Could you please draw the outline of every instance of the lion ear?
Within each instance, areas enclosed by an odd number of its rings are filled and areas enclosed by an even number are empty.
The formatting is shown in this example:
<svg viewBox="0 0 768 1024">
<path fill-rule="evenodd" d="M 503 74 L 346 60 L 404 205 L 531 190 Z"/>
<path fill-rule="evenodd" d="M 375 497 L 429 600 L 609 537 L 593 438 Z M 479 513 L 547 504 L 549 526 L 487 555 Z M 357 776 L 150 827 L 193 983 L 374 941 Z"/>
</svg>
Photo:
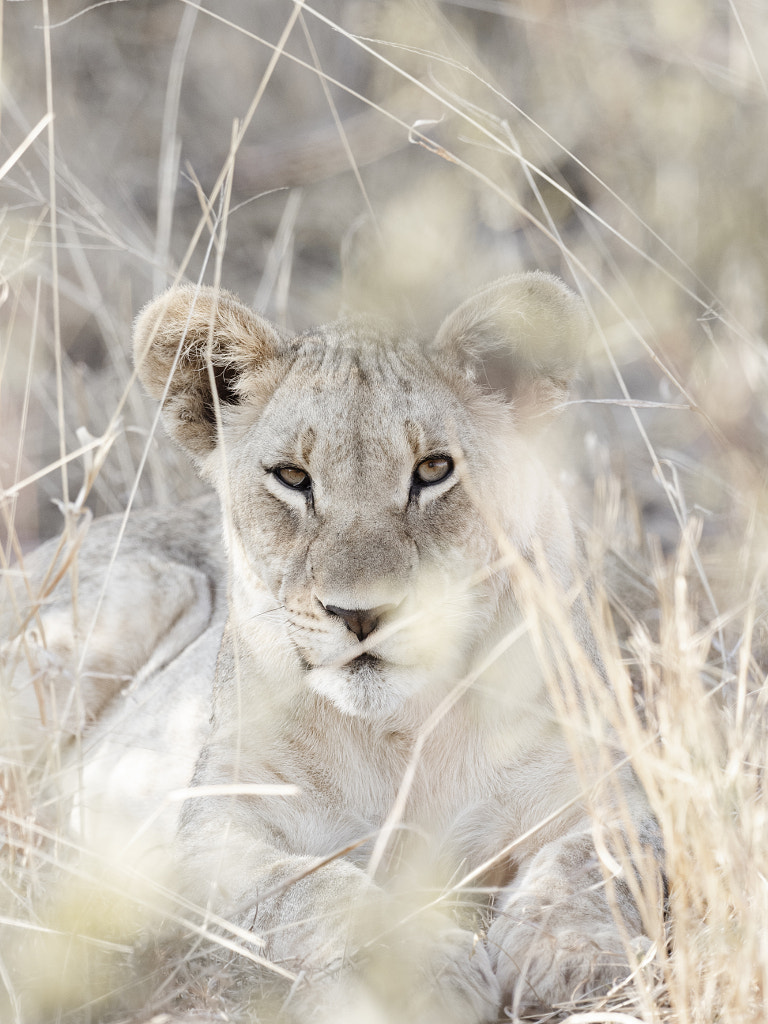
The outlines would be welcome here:
<svg viewBox="0 0 768 1024">
<path fill-rule="evenodd" d="M 278 355 L 281 339 L 275 328 L 229 293 L 210 288 L 182 285 L 170 289 L 150 302 L 137 316 L 134 327 L 134 357 L 139 376 L 148 394 L 159 401 L 164 398 L 163 419 L 171 435 L 194 456 L 203 457 L 215 448 L 218 438 L 216 406 L 223 412 L 257 390 L 266 363 Z"/>
<path fill-rule="evenodd" d="M 552 412 L 567 396 L 588 331 L 588 320 L 583 302 L 558 278 L 539 271 L 497 280 L 461 304 L 441 325 L 432 348 L 459 362 L 468 376 L 507 394 L 521 420 Z"/>
</svg>

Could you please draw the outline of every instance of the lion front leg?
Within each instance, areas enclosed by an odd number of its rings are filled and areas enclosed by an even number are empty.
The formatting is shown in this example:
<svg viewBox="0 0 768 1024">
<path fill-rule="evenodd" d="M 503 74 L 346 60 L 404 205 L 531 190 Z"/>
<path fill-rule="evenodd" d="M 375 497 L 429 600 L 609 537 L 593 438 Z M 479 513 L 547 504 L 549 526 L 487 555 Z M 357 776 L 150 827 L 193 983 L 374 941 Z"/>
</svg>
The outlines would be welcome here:
<svg viewBox="0 0 768 1024">
<path fill-rule="evenodd" d="M 613 910 L 607 897 L 605 876 L 598 859 L 591 830 L 584 830 L 546 845 L 533 858 L 512 885 L 502 893 L 495 918 L 488 932 L 488 946 L 506 1006 L 511 1006 L 516 1015 L 552 1007 L 581 997 L 604 994 L 616 983 L 626 978 L 631 970 L 631 950 L 650 943 L 644 937 L 640 915 L 621 875 L 611 880 L 614 895 Z"/>
<path fill-rule="evenodd" d="M 210 801 L 200 800 L 186 814 L 181 830 L 187 893 L 203 908 L 210 907 L 219 919 L 233 923 L 232 937 L 254 934 L 254 952 L 281 971 L 289 971 L 296 979 L 286 1020 L 325 1024 L 354 1018 L 350 1011 L 391 1024 L 481 1024 L 496 1019 L 501 995 L 485 945 L 471 931 L 457 927 L 451 916 L 435 913 L 413 914 L 348 858 L 342 856 L 323 863 L 313 856 L 287 854 L 261 838 L 256 829 L 242 828 L 221 816 L 213 825 L 208 814 L 199 816 L 199 808 Z M 239 970 L 250 972 L 253 965 L 244 960 Z M 224 840 L 216 849 L 215 836 Z"/>
</svg>

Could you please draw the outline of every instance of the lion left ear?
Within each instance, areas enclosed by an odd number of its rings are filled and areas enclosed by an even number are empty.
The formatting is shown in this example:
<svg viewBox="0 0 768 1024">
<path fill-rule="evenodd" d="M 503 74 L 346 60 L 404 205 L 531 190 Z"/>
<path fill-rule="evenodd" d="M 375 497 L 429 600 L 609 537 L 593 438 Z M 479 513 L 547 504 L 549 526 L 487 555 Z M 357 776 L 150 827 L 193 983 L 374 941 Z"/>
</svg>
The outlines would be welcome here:
<svg viewBox="0 0 768 1024">
<path fill-rule="evenodd" d="M 462 303 L 441 325 L 432 347 L 433 352 L 443 353 L 459 363 L 471 379 L 480 380 L 508 395 L 521 421 L 549 413 L 567 397 L 588 332 L 588 318 L 582 300 L 556 277 L 542 272 L 533 272 L 497 280 Z"/>
</svg>

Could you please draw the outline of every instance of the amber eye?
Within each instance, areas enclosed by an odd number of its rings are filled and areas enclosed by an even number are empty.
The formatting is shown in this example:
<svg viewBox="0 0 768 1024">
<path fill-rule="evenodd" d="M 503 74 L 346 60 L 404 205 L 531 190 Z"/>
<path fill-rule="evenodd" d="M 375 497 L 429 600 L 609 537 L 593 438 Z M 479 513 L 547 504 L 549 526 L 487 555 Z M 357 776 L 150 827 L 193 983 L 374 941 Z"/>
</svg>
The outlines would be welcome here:
<svg viewBox="0 0 768 1024">
<path fill-rule="evenodd" d="M 436 456 L 424 460 L 417 465 L 414 474 L 414 481 L 417 485 L 426 486 L 438 483 L 448 477 L 452 472 L 454 467 L 453 460 L 447 456 Z"/>
<path fill-rule="evenodd" d="M 284 466 L 274 469 L 272 472 L 285 486 L 295 490 L 307 490 L 311 484 L 309 474 L 295 466 Z"/>
</svg>

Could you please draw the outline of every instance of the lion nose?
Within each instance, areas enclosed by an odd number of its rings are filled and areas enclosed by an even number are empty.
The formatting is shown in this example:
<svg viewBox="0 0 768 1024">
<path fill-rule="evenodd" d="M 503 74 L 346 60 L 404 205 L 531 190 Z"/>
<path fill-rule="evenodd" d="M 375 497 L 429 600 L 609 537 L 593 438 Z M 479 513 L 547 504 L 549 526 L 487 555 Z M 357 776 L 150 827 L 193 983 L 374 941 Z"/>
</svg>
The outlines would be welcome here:
<svg viewBox="0 0 768 1024">
<path fill-rule="evenodd" d="M 349 630 L 357 636 L 358 640 L 363 641 L 374 631 L 385 614 L 396 607 L 395 605 L 384 605 L 371 609 L 345 609 L 330 605 L 325 605 L 325 610 L 332 615 L 341 618 Z"/>
</svg>

